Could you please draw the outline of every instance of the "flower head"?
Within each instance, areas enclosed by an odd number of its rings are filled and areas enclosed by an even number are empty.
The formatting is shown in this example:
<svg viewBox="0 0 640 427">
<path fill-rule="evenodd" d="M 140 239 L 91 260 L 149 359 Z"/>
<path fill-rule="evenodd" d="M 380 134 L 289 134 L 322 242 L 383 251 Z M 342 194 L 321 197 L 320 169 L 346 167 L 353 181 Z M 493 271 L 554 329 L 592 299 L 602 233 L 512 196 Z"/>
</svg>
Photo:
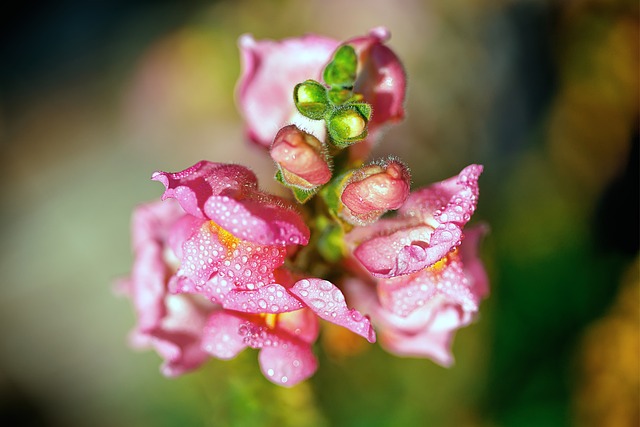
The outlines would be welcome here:
<svg viewBox="0 0 640 427">
<path fill-rule="evenodd" d="M 304 245 L 308 242 L 309 231 L 299 213 L 285 200 L 260 192 L 254 175 L 242 166 L 201 162 L 181 172 L 174 173 L 156 172 L 152 178 L 163 183 L 166 188 L 163 198 L 175 198 L 186 213 L 175 228 L 172 240 L 174 251 L 181 263 L 172 281 L 172 289 L 177 292 L 198 292 L 215 301 L 222 302 L 231 289 L 255 290 L 271 284 L 277 284 L 274 274 L 275 270 L 283 265 L 288 246 Z M 296 301 L 291 300 L 290 308 L 296 307 Z"/>
<path fill-rule="evenodd" d="M 353 254 L 371 274 L 377 277 L 388 278 L 417 272 L 438 262 L 460 244 L 463 235 L 462 230 L 475 210 L 478 196 L 478 178 L 482 171 L 482 165 L 471 165 L 462 170 L 457 176 L 413 192 L 400 209 L 396 218 L 378 220 L 374 225 L 354 229 L 347 238 L 351 245 L 355 247 Z"/>
<path fill-rule="evenodd" d="M 242 72 L 238 82 L 236 94 L 238 106 L 246 124 L 247 134 L 252 141 L 264 147 L 269 147 L 279 129 L 288 124 L 294 123 L 304 130 L 313 134 L 321 140 L 324 136 L 324 129 L 321 123 L 306 119 L 298 113 L 293 102 L 293 89 L 296 84 L 311 79 L 319 79 L 324 66 L 339 43 L 332 39 L 314 35 L 285 39 L 281 41 L 265 40 L 256 41 L 251 35 L 243 35 L 239 41 L 242 66 Z"/>
<path fill-rule="evenodd" d="M 326 135 L 324 122 L 309 120 L 297 112 L 292 95 L 295 86 L 308 80 L 320 80 L 324 68 L 331 59 L 333 53 L 340 45 L 339 41 L 313 35 L 276 41 L 268 40 L 256 41 L 249 35 L 244 35 L 239 40 L 242 62 L 242 73 L 237 85 L 237 102 L 251 140 L 265 147 L 269 147 L 279 129 L 288 124 L 295 124 L 301 129 L 312 134 L 322 141 Z M 364 102 L 371 104 L 374 114 L 369 124 L 368 135 L 375 135 L 375 131 L 385 124 L 398 121 L 404 117 L 404 104 L 406 84 L 406 77 L 402 64 L 392 50 L 384 44 L 390 37 L 388 30 L 380 27 L 370 31 L 368 35 L 348 40 L 342 44 L 352 45 L 356 52 L 358 64 L 358 75 L 354 88 L 355 92 L 361 94 Z M 348 137 L 354 137 L 362 133 L 362 124 L 357 123 L 349 128 Z M 352 121 L 357 121 L 357 116 L 353 115 L 348 117 Z"/>
<path fill-rule="evenodd" d="M 484 227 L 477 227 L 468 231 L 458 251 L 441 261 L 439 265 L 409 275 L 386 279 L 376 279 L 374 286 L 359 279 L 350 280 L 347 287 L 348 293 L 360 310 L 370 314 L 379 334 L 381 345 L 390 352 L 401 356 L 422 357 L 430 358 L 444 366 L 450 366 L 453 362 L 451 344 L 456 330 L 471 323 L 476 317 L 480 300 L 488 294 L 488 280 L 481 261 L 477 255 L 477 247 L 480 239 L 485 232 Z"/>
</svg>

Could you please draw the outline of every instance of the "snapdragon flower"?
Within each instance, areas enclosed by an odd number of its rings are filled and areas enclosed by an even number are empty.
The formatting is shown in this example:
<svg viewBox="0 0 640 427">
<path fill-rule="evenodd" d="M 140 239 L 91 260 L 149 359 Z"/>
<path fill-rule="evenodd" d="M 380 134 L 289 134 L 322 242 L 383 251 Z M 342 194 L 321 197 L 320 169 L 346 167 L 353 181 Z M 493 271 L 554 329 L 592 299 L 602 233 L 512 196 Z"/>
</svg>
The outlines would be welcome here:
<svg viewBox="0 0 640 427">
<path fill-rule="evenodd" d="M 177 173 L 155 172 L 152 179 L 162 182 L 166 188 L 163 199 L 172 199 L 140 206 L 134 213 L 132 228 L 135 257 L 132 276 L 121 283 L 120 290 L 132 299 L 138 316 L 138 324 L 131 337 L 135 347 L 154 347 L 164 360 L 163 373 L 172 377 L 196 368 L 210 355 L 223 359 L 234 357 L 243 347 L 261 348 L 260 363 L 266 377 L 277 384 L 292 386 L 314 373 L 318 364 L 310 348 L 317 336 L 318 317 L 343 326 L 375 343 L 375 337 L 369 319 L 346 305 L 342 292 L 329 282 L 314 278 L 295 279 L 283 266 L 287 254 L 295 252 L 295 246 L 307 244 L 309 232 L 298 212 L 286 201 L 258 190 L 256 176 L 243 166 L 203 162 Z"/>
<path fill-rule="evenodd" d="M 394 156 L 371 161 L 366 158 L 383 125 L 403 119 L 406 79 L 402 64 L 387 44 L 389 32 L 377 27 L 364 36 L 341 42 L 314 35 L 280 41 L 258 41 L 242 35 L 240 43 L 243 71 L 237 86 L 237 102 L 251 140 L 267 149 L 276 167 L 275 179 L 291 191 L 293 201 L 260 191 L 256 176 L 245 166 L 202 161 L 180 172 L 154 172 L 152 179 L 164 185 L 163 201 L 140 206 L 134 213 L 132 234 L 135 259 L 131 276 L 119 286 L 132 300 L 139 321 L 132 334 L 134 346 L 155 348 L 164 360 L 162 372 L 172 377 L 196 368 L 208 358 L 231 359 L 247 348 L 257 349 L 261 371 L 269 381 L 289 388 L 311 376 L 317 369 L 314 347 L 322 322 L 332 322 L 373 343 L 378 339 L 371 322 L 379 329 L 383 348 L 402 356 L 428 357 L 447 367 L 453 362 L 450 345 L 456 330 L 474 320 L 489 283 L 476 250 L 484 228 L 464 230 L 477 206 L 481 165 L 470 165 L 452 178 L 412 192 L 409 166 Z"/>
<path fill-rule="evenodd" d="M 324 66 L 330 62 L 332 53 L 342 44 L 338 41 L 315 35 L 286 39 L 281 41 L 265 40 L 256 40 L 250 35 L 243 35 L 239 41 L 242 64 L 242 72 L 236 90 L 239 109 L 245 121 L 247 134 L 252 141 L 264 147 L 269 147 L 279 129 L 291 123 L 323 140 L 327 137 L 325 127 L 300 115 L 296 109 L 290 92 L 296 84 L 309 80 L 320 80 Z M 366 35 L 345 41 L 342 45 L 351 45 L 355 50 L 358 62 L 358 77 L 355 82 L 354 91 L 362 96 L 363 101 L 369 103 L 375 113 L 369 124 L 369 136 L 374 140 L 383 125 L 401 120 L 404 116 L 406 77 L 402 64 L 394 52 L 384 44 L 390 39 L 390 32 L 381 26 L 373 29 Z"/>
</svg>

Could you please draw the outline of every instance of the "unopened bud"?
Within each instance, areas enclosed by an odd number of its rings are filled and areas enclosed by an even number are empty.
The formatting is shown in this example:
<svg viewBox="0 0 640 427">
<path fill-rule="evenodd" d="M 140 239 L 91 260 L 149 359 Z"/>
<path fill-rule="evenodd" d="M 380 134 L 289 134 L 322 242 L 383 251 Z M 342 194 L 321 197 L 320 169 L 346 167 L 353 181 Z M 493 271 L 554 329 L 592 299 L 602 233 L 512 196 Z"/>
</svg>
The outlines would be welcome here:
<svg viewBox="0 0 640 427">
<path fill-rule="evenodd" d="M 281 129 L 276 136 L 270 151 L 271 156 L 278 166 L 285 184 L 305 190 L 311 190 L 328 182 L 331 178 L 331 171 L 328 163 L 324 145 L 314 136 L 301 130 L 294 125 L 290 125 Z"/>
<path fill-rule="evenodd" d="M 294 91 L 294 102 L 299 112 L 309 118 L 316 120 L 322 119 L 328 107 L 328 100 L 327 91 L 325 87 L 319 83 L 313 80 L 308 80 L 295 86 Z"/>
<path fill-rule="evenodd" d="M 344 207 L 341 214 L 344 219 L 355 225 L 366 225 L 373 222 L 388 210 L 394 210 L 400 208 L 410 193 L 410 176 L 408 168 L 397 159 L 391 159 L 381 163 L 368 165 L 354 172 L 345 185 L 341 197 Z"/>
<path fill-rule="evenodd" d="M 354 142 L 364 139 L 367 134 L 367 125 L 371 112 L 369 106 L 365 104 L 359 104 L 359 105 L 338 110 L 330 118 L 328 122 L 328 127 L 329 133 L 335 145 L 342 147 L 347 146 Z"/>
</svg>

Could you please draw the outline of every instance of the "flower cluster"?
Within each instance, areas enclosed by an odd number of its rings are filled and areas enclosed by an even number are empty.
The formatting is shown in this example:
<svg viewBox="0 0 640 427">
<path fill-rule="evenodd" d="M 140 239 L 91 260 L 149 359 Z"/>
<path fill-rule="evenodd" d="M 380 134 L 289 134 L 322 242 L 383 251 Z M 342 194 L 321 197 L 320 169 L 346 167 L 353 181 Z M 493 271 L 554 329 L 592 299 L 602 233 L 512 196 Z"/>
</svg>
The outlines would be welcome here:
<svg viewBox="0 0 640 427">
<path fill-rule="evenodd" d="M 292 192 L 291 201 L 262 191 L 253 172 L 243 166 L 202 161 L 178 173 L 157 172 L 151 177 L 166 188 L 161 200 L 138 206 L 133 215 L 132 230 L 135 258 L 131 275 L 121 283 L 121 290 L 131 298 L 139 320 L 131 336 L 134 347 L 152 347 L 164 358 L 163 373 L 171 377 L 195 369 L 210 357 L 229 360 L 248 347 L 259 349 L 259 364 L 267 380 L 289 387 L 311 376 L 318 369 L 313 350 L 323 320 L 345 328 L 373 343 L 377 340 L 372 321 L 386 350 L 401 355 L 428 357 L 444 365 L 451 364 L 450 341 L 456 329 L 474 320 L 480 299 L 488 293 L 487 279 L 476 251 L 483 227 L 462 231 L 477 206 L 480 166 L 472 164 L 448 180 L 410 192 L 410 173 L 404 162 L 392 157 L 367 163 L 368 154 L 383 126 L 403 119 L 406 78 L 401 62 L 386 44 L 390 34 L 379 27 L 368 34 L 343 42 L 312 35 L 280 41 L 257 41 L 246 35 L 240 41 L 243 70 L 237 89 L 237 100 L 250 139 L 267 150 L 276 165 L 275 178 Z"/>
</svg>

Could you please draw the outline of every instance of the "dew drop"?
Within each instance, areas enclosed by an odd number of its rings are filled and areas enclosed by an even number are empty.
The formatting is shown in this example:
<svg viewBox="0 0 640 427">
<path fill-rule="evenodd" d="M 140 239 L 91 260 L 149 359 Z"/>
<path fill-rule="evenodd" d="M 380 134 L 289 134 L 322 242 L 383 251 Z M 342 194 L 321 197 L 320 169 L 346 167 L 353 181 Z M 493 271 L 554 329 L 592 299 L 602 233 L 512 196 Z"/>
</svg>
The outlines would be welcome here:
<svg viewBox="0 0 640 427">
<path fill-rule="evenodd" d="M 325 307 L 326 305 L 325 301 L 324 301 L 320 299 L 312 299 L 310 302 L 312 305 L 318 309 L 321 309 Z"/>
</svg>

